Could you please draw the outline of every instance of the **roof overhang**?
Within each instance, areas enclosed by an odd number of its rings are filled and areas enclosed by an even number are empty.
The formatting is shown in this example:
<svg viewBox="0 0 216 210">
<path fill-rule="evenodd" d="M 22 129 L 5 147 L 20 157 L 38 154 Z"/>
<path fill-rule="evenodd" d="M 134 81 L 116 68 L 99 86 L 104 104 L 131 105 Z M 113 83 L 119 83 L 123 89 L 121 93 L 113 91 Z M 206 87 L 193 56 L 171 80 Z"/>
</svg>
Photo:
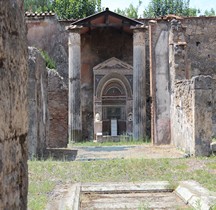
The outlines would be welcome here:
<svg viewBox="0 0 216 210">
<path fill-rule="evenodd" d="M 105 28 L 110 27 L 125 31 L 125 32 L 132 33 L 131 26 L 142 25 L 144 24 L 134 19 L 133 19 L 123 16 L 111 11 L 107 8 L 106 9 L 106 10 L 102 12 L 92 15 L 83 19 L 77 21 L 71 24 L 71 26 L 82 26 L 81 32 L 82 34 L 94 29 L 101 28 Z"/>
</svg>

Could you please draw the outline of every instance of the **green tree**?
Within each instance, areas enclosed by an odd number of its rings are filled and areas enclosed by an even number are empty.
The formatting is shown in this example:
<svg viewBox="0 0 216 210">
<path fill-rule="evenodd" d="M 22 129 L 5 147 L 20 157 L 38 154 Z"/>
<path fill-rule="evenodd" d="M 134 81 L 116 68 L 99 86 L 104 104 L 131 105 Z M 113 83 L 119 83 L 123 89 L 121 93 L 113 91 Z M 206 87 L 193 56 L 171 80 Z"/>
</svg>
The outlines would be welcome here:
<svg viewBox="0 0 216 210">
<path fill-rule="evenodd" d="M 199 11 L 198 9 L 192 8 L 189 7 L 190 1 L 191 0 L 151 0 L 151 1 L 146 9 L 144 10 L 143 15 L 143 16 L 148 18 L 164 16 L 168 14 L 173 14 L 181 16 L 196 16 Z"/>
<path fill-rule="evenodd" d="M 59 19 L 68 19 L 75 18 L 73 19 L 83 18 L 87 16 L 91 15 L 97 12 L 101 11 L 101 0 L 24 0 L 24 3 L 25 11 L 38 12 L 53 11 L 58 15 Z"/>
<path fill-rule="evenodd" d="M 128 16 L 126 17 L 133 18 L 138 18 L 138 11 L 142 3 L 142 1 L 139 1 L 138 5 L 136 7 L 132 4 L 130 4 L 128 8 L 122 9 L 117 8 L 115 11 L 117 13 L 121 15 Z"/>
<path fill-rule="evenodd" d="M 24 0 L 24 5 L 25 11 L 37 12 L 41 12 L 50 11 L 52 8 L 52 1 L 50 0 Z"/>
<path fill-rule="evenodd" d="M 53 0 L 52 6 L 53 10 L 58 16 L 59 19 L 70 19 L 72 18 L 77 19 L 86 17 L 95 13 L 101 11 L 101 0 Z"/>
<path fill-rule="evenodd" d="M 205 10 L 204 15 L 207 16 L 215 16 L 215 14 L 216 14 L 214 9 L 212 8 L 208 11 L 209 10 Z"/>
</svg>

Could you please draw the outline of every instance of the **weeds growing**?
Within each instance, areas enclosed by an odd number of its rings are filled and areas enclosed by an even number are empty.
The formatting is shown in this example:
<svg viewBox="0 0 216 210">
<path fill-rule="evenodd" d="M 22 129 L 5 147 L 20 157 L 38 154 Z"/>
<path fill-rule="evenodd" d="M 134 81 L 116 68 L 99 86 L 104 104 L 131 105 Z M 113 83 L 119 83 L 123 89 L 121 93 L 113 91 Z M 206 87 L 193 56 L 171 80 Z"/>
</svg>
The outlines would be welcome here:
<svg viewBox="0 0 216 210">
<path fill-rule="evenodd" d="M 181 159 L 120 159 L 85 162 L 79 162 L 73 161 L 69 162 L 65 161 L 54 161 L 51 159 L 44 161 L 36 161 L 38 160 L 29 161 L 29 186 L 28 205 L 28 209 L 33 210 L 41 210 L 45 208 L 49 196 L 56 185 L 63 184 L 81 182 L 132 182 L 155 181 L 159 181 L 166 180 L 170 182 L 173 187 L 177 186 L 179 181 L 184 180 L 193 180 L 197 181 L 205 187 L 212 191 L 216 191 L 216 178 L 215 174 L 216 168 L 216 157 L 210 157 L 212 158 L 198 159 L 193 158 Z M 203 161 L 204 165 L 199 169 L 194 169 L 190 166 L 192 161 L 196 164 L 196 160 Z"/>
</svg>

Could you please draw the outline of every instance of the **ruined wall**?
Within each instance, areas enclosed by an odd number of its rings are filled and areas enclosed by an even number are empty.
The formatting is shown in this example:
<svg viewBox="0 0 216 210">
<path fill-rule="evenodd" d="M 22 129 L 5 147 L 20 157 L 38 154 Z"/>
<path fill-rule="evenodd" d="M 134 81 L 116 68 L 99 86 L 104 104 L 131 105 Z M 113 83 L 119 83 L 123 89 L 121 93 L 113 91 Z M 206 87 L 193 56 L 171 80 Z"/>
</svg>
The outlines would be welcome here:
<svg viewBox="0 0 216 210">
<path fill-rule="evenodd" d="M 62 77 L 55 70 L 49 69 L 48 70 L 48 99 L 49 121 L 49 134 L 47 143 L 47 147 L 54 148 L 56 148 L 67 147 L 68 141 L 68 89 L 65 84 Z"/>
<path fill-rule="evenodd" d="M 188 80 L 181 80 L 183 81 L 179 81 L 174 84 L 173 102 L 171 105 L 171 117 L 172 121 L 171 128 L 171 135 L 172 143 L 178 148 L 180 148 L 184 150 L 187 154 L 193 153 L 192 149 L 194 148 L 193 141 L 193 131 L 194 133 L 193 126 L 193 106 L 194 106 L 193 102 L 193 98 L 192 81 Z"/>
<path fill-rule="evenodd" d="M 149 98 L 150 92 L 149 57 L 148 34 L 146 38 L 146 66 L 147 116 L 146 120 L 147 124 L 147 135 L 150 136 L 151 123 L 150 110 L 151 98 L 155 103 L 155 119 L 152 119 L 152 126 L 155 126 L 154 133 L 157 137 L 156 144 L 166 143 L 170 143 L 170 103 L 172 103 L 172 96 L 170 99 L 170 95 L 175 79 L 188 79 L 199 74 L 206 75 L 213 75 L 216 64 L 216 54 L 215 47 L 216 34 L 214 33 L 216 29 L 216 17 L 191 17 L 180 19 L 181 23 L 176 22 L 177 32 L 173 37 L 169 30 L 171 26 L 172 16 L 171 18 L 157 19 L 153 33 L 151 47 L 155 50 L 152 54 L 154 60 L 155 76 L 154 90 L 156 95 Z M 93 73 L 92 68 L 98 64 L 114 56 L 123 61 L 131 65 L 133 57 L 132 48 L 132 34 L 128 34 L 114 29 L 106 28 L 101 28 L 82 35 L 82 44 L 81 49 L 82 53 L 81 86 L 83 129 L 83 139 L 93 139 Z M 38 16 L 26 15 L 28 30 L 28 40 L 31 45 L 44 49 L 57 62 L 57 70 L 67 84 L 68 72 L 68 35 L 65 31 L 65 26 L 70 24 L 70 21 L 57 21 L 55 16 L 46 14 L 45 16 Z M 148 19 L 139 20 L 148 25 Z M 216 115 L 216 110 L 213 109 L 214 115 Z M 169 36 L 169 43 L 166 41 Z M 176 40 L 172 40 L 175 36 Z"/>
<path fill-rule="evenodd" d="M 26 139 L 28 126 L 27 125 L 28 118 L 27 109 L 27 86 L 28 74 L 26 29 L 25 27 L 23 13 L 23 1 L 8 0 L 6 1 L 0 1 L 0 14 L 1 18 L 0 25 L 0 100 L 0 177 L 0 209 L 18 209 L 23 210 L 27 209 L 27 189 L 28 185 L 27 160 L 27 141 Z"/>
<path fill-rule="evenodd" d="M 216 75 L 214 75 L 212 81 L 212 137 L 215 138 L 216 138 Z"/>
<path fill-rule="evenodd" d="M 46 149 L 46 145 L 48 130 L 48 115 L 47 96 L 47 92 L 48 74 L 46 69 L 45 62 L 40 53 L 38 49 L 29 46 L 29 79 L 28 90 L 29 112 L 29 119 L 28 142 L 29 156 L 30 158 L 35 156 L 42 157 L 45 149 Z"/>
<path fill-rule="evenodd" d="M 174 98 L 171 108 L 172 110 L 171 114 L 172 121 L 171 128 L 172 128 L 171 132 L 173 144 L 177 147 L 183 149 L 187 153 L 191 155 L 200 156 L 205 156 L 210 154 L 210 145 L 212 137 L 212 86 L 212 78 L 209 76 L 195 76 L 191 80 L 179 81 L 175 83 Z"/>
<path fill-rule="evenodd" d="M 51 58 L 55 60 L 57 70 L 67 84 L 68 80 L 68 46 L 67 48 L 68 40 L 68 35 L 66 31 L 65 30 L 65 25 L 69 25 L 71 23 L 63 22 L 59 22 L 54 14 L 50 13 L 48 13 L 43 16 L 38 16 L 30 13 L 26 13 L 26 20 L 28 32 L 27 35 L 28 40 L 28 44 L 29 46 L 33 46 L 39 49 L 41 49 L 47 52 Z"/>
<path fill-rule="evenodd" d="M 181 19 L 182 24 L 186 26 L 186 39 L 188 51 L 188 59 L 191 61 L 187 63 L 191 66 L 191 71 L 190 76 L 196 76 L 200 74 L 205 75 L 211 75 L 215 74 L 216 58 L 216 32 L 215 34 L 216 28 L 216 17 L 189 17 L 182 20 Z"/>
</svg>

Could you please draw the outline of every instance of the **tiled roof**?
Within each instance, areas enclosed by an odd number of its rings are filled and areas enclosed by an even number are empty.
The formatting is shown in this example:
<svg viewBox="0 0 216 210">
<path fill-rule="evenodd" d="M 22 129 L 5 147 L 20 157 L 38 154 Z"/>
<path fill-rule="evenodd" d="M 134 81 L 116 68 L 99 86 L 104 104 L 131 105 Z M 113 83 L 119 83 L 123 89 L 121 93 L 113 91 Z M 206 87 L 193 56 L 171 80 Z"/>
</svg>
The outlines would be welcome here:
<svg viewBox="0 0 216 210">
<path fill-rule="evenodd" d="M 25 12 L 25 17 L 41 17 L 52 16 L 56 16 L 54 15 L 56 14 L 51 11 L 48 12 L 47 10 L 47 12 L 43 12 L 39 13 L 35 12 L 36 13 L 30 12 Z"/>
</svg>

